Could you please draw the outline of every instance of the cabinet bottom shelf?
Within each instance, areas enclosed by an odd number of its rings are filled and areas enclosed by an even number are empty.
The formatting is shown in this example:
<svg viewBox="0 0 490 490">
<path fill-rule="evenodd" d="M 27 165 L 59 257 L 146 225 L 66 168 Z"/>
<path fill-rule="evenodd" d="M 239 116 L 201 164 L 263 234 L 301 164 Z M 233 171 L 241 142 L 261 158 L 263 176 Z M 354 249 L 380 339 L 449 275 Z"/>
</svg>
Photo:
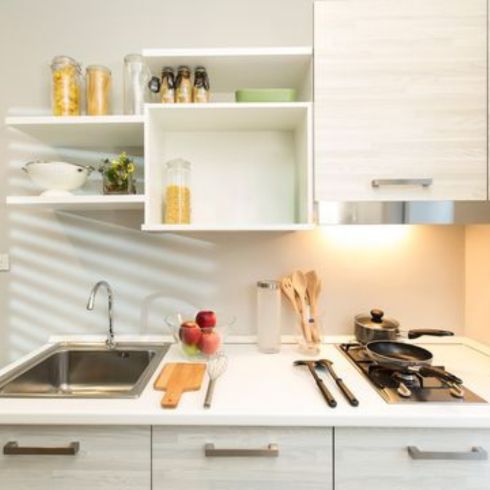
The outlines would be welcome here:
<svg viewBox="0 0 490 490">
<path fill-rule="evenodd" d="M 188 224 L 180 225 L 158 224 L 146 224 L 142 225 L 142 230 L 148 232 L 218 232 L 241 231 L 245 232 L 256 231 L 267 231 L 276 232 L 309 230 L 314 228 L 314 224 L 300 223 L 290 223 L 286 224 L 253 224 L 249 225 L 245 224 L 239 225 L 224 225 L 202 224 Z"/>
</svg>

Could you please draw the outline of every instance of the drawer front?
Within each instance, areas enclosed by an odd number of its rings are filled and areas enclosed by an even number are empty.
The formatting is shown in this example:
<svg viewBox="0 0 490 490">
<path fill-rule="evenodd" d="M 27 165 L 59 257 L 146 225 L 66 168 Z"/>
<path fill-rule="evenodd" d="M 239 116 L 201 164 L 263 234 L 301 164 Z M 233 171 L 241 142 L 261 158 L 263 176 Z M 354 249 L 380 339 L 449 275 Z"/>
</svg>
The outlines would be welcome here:
<svg viewBox="0 0 490 490">
<path fill-rule="evenodd" d="M 33 426 L 0 427 L 0 488 L 8 490 L 84 490 L 88 489 L 107 490 L 151 490 L 151 427 L 113 427 L 105 428 L 101 427 Z M 5 447 L 9 443 L 15 443 L 8 446 L 7 451 L 17 454 L 5 454 Z M 26 452 L 42 453 L 44 454 L 21 454 Z M 55 452 L 65 454 L 49 454 Z"/>
<path fill-rule="evenodd" d="M 332 490 L 332 431 L 328 429 L 309 428 L 303 429 L 277 428 L 252 428 L 194 427 L 168 428 L 153 428 L 153 490 L 251 490 Z"/>
<path fill-rule="evenodd" d="M 479 447 L 490 454 L 490 430 L 434 429 L 362 429 L 340 428 L 335 430 L 335 490 L 357 490 L 361 487 L 365 490 L 412 490 L 416 489 L 431 490 L 488 490 L 490 483 L 490 464 L 488 459 L 477 459 L 484 456 L 482 452 L 470 450 Z"/>
</svg>

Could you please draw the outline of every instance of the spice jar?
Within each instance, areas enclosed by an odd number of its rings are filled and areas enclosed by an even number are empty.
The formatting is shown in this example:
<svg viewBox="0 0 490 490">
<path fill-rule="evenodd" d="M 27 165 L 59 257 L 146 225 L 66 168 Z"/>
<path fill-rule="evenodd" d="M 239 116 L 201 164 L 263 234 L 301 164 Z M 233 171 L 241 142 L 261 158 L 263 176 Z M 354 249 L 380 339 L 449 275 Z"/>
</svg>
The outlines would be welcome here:
<svg viewBox="0 0 490 490">
<path fill-rule="evenodd" d="M 166 180 L 165 203 L 164 222 L 167 224 L 189 224 L 191 215 L 191 201 L 190 178 L 191 163 L 182 159 L 175 159 L 166 163 Z"/>
<path fill-rule="evenodd" d="M 87 67 L 86 72 L 86 89 L 87 111 L 88 115 L 105 115 L 109 114 L 110 95 L 111 85 L 111 71 L 106 67 L 99 65 L 92 65 Z"/>
<path fill-rule="evenodd" d="M 194 83 L 192 97 L 194 103 L 205 103 L 209 102 L 210 90 L 209 80 L 207 72 L 205 68 L 199 65 L 195 70 Z"/>
<path fill-rule="evenodd" d="M 175 99 L 176 103 L 190 103 L 192 100 L 192 89 L 190 75 L 191 73 L 189 67 L 185 66 L 180 66 L 178 69 L 177 79 L 176 77 Z"/>
<path fill-rule="evenodd" d="M 52 61 L 51 67 L 52 73 L 52 107 L 53 115 L 58 116 L 71 116 L 80 115 L 81 68 L 80 64 L 75 60 L 67 56 L 56 56 Z"/>
<path fill-rule="evenodd" d="M 264 353 L 276 353 L 280 351 L 281 343 L 281 291 L 279 282 L 274 280 L 257 281 L 257 337 L 258 349 Z"/>
<path fill-rule="evenodd" d="M 162 71 L 161 81 L 160 86 L 160 98 L 162 103 L 175 103 L 175 78 L 174 71 L 172 67 L 164 67 Z"/>
</svg>

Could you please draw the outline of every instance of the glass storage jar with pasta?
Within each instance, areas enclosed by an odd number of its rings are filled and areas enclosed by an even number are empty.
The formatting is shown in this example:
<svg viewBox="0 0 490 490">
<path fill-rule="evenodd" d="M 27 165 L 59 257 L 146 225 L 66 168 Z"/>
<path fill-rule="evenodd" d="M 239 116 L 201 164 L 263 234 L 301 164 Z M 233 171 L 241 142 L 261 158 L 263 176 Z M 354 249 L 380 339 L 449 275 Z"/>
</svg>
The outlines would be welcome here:
<svg viewBox="0 0 490 490">
<path fill-rule="evenodd" d="M 166 179 L 164 222 L 167 224 L 189 224 L 191 221 L 191 196 L 190 181 L 191 163 L 182 159 L 175 159 L 166 163 Z"/>
<path fill-rule="evenodd" d="M 66 56 L 56 56 L 52 61 L 51 67 L 52 75 L 52 107 L 53 115 L 58 116 L 73 116 L 80 115 L 81 72 L 81 66 L 77 61 L 70 57 Z"/>
<path fill-rule="evenodd" d="M 104 66 L 98 65 L 91 65 L 86 68 L 86 89 L 87 111 L 87 115 L 105 115 L 109 114 L 110 110 L 111 72 L 110 69 Z"/>
</svg>

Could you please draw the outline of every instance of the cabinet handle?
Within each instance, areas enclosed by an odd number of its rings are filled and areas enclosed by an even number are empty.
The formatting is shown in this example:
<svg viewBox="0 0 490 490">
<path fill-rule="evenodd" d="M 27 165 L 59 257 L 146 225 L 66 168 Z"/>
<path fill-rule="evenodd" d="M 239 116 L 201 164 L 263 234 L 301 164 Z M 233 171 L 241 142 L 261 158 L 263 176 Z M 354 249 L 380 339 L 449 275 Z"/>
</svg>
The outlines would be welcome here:
<svg viewBox="0 0 490 490">
<path fill-rule="evenodd" d="M 3 455 L 38 455 L 45 456 L 50 455 L 73 456 L 79 452 L 80 446 L 80 442 L 71 442 L 67 447 L 37 447 L 19 446 L 16 441 L 8 441 L 3 448 Z"/>
<path fill-rule="evenodd" d="M 421 451 L 417 446 L 408 446 L 407 449 L 411 458 L 415 460 L 464 460 L 479 461 L 488 460 L 488 454 L 486 450 L 481 447 L 472 447 L 470 451 L 466 452 L 456 452 L 434 451 Z"/>
<path fill-rule="evenodd" d="M 217 449 L 213 443 L 207 443 L 204 447 L 205 456 L 208 457 L 279 457 L 279 448 L 277 444 L 269 444 L 266 448 L 250 449 Z"/>
<path fill-rule="evenodd" d="M 420 186 L 425 188 L 430 187 L 433 183 L 433 178 L 408 178 L 406 179 L 373 179 L 371 182 L 371 186 L 374 188 L 379 188 L 385 186 Z"/>
</svg>

